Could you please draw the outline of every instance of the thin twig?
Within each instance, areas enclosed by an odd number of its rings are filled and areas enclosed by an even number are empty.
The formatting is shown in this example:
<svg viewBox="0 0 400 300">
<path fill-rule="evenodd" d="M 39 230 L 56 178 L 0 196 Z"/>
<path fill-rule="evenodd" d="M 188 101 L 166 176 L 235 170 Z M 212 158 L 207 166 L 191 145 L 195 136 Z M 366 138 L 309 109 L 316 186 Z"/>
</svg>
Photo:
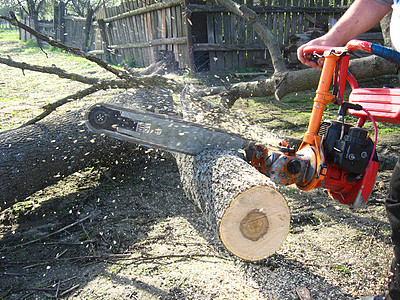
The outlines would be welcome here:
<svg viewBox="0 0 400 300">
<path fill-rule="evenodd" d="M 117 260 L 130 260 L 134 262 L 150 261 L 155 260 L 167 259 L 176 258 L 183 258 L 194 259 L 200 257 L 205 257 L 216 258 L 224 260 L 228 260 L 230 259 L 222 256 L 206 254 L 174 254 L 154 256 L 150 256 L 132 257 L 132 253 L 122 253 L 118 254 L 96 255 L 82 256 L 63 258 L 43 261 L 13 261 L 12 264 L 32 264 L 22 268 L 25 269 L 34 267 L 42 265 L 47 265 L 58 262 L 75 261 L 96 260 L 100 261 Z"/>
<path fill-rule="evenodd" d="M 14 273 L 2 272 L 1 274 L 0 272 L 0 276 L 26 276 L 26 274 Z"/>
<path fill-rule="evenodd" d="M 31 241 L 24 243 L 12 246 L 7 247 L 3 247 L 0 251 L 2 250 L 9 249 L 13 249 L 35 243 L 42 240 L 57 234 L 70 228 L 90 218 L 92 216 L 88 215 L 82 219 L 77 221 L 62 228 L 56 231 L 41 237 Z"/>
<path fill-rule="evenodd" d="M 56 288 L 55 298 L 57 299 L 59 295 L 60 289 L 60 279 L 57 284 L 57 290 Z"/>
<path fill-rule="evenodd" d="M 74 286 L 73 286 L 70 288 L 66 290 L 61 293 L 60 292 L 60 297 L 62 297 L 67 294 L 74 290 L 75 289 L 77 289 L 80 285 L 78 284 Z"/>
</svg>

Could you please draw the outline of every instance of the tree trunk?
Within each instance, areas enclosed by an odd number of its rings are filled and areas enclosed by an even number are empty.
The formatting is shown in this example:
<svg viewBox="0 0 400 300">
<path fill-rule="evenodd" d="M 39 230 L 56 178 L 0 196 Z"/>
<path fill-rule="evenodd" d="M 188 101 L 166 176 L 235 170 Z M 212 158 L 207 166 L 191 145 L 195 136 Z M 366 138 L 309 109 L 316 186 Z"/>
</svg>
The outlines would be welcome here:
<svg viewBox="0 0 400 300">
<path fill-rule="evenodd" d="M 88 11 L 86 18 L 84 30 L 84 40 L 83 42 L 82 49 L 84 52 L 88 52 L 89 50 L 90 35 L 92 22 L 93 20 L 94 10 L 91 8 L 89 8 Z"/>
<path fill-rule="evenodd" d="M 180 173 L 183 188 L 189 200 L 195 204 L 203 213 L 211 227 L 218 235 L 222 243 L 229 252 L 243 259 L 253 261 L 264 259 L 275 252 L 285 240 L 289 231 L 290 215 L 286 200 L 279 192 L 274 189 L 275 185 L 270 180 L 244 161 L 237 152 L 208 150 L 194 157 L 179 154 L 175 156 Z"/>
<path fill-rule="evenodd" d="M 219 237 L 224 246 L 233 254 L 247 260 L 260 260 L 275 252 L 285 240 L 289 230 L 290 216 L 286 201 L 280 193 L 274 190 L 274 185 L 270 180 L 248 164 L 237 152 L 208 150 L 195 157 L 183 155 L 175 155 L 181 176 L 183 188 L 190 200 L 203 211 L 206 218 Z M 105 159 L 121 159 L 124 155 L 128 157 L 137 156 L 132 145 L 91 133 L 84 124 L 84 110 L 50 118 L 22 128 L 0 133 L 0 209 L 4 209 L 66 176 Z M 128 92 L 110 101 L 115 104 L 148 108 L 152 106 L 151 110 L 166 114 L 175 112 L 176 108 L 172 96 L 168 97 L 163 89 L 155 90 L 138 89 L 132 92 Z"/>
<path fill-rule="evenodd" d="M 264 97 L 268 95 L 274 95 L 278 100 L 282 98 L 286 95 L 295 92 L 313 89 L 317 87 L 320 73 L 319 69 L 308 68 L 301 70 L 272 75 L 270 78 L 264 80 L 249 82 L 243 82 L 235 84 L 225 90 L 224 99 L 226 106 L 231 107 L 239 97 L 245 98 L 252 97 Z M 397 70 L 395 65 L 382 58 L 375 56 L 351 60 L 349 67 L 350 72 L 358 79 L 372 78 L 383 75 L 396 74 Z M 213 87 L 213 89 L 219 92 L 225 88 Z"/>
<path fill-rule="evenodd" d="M 243 4 L 239 4 L 231 0 L 214 0 L 217 4 L 227 9 L 231 12 L 245 19 L 252 27 L 257 34 L 267 47 L 270 54 L 275 73 L 279 73 L 286 72 L 287 70 L 282 54 L 279 44 L 276 38 L 267 27 L 264 22 L 258 17 L 257 13 L 252 10 Z"/>
<path fill-rule="evenodd" d="M 92 133 L 87 129 L 83 121 L 83 109 L 60 116 L 49 118 L 36 124 L 0 133 L 0 211 L 25 198 L 33 193 L 46 187 L 73 173 L 93 164 L 97 161 L 112 157 L 118 158 L 118 153 L 130 151 L 131 145 Z"/>
<path fill-rule="evenodd" d="M 20 128 L 1 132 L 0 137 L 0 210 L 4 209 L 25 198 L 35 192 L 55 183 L 64 177 L 104 160 L 121 160 L 130 158 L 142 154 L 131 143 L 125 142 L 95 134 L 88 130 L 85 124 L 85 109 L 82 109 L 54 117 L 49 117 L 37 123 Z M 164 89 L 155 88 L 151 89 L 142 89 L 126 93 L 106 102 L 114 104 L 131 106 L 140 104 L 139 99 L 151 99 L 154 103 L 153 107 L 168 107 L 173 100 L 166 93 Z"/>
</svg>

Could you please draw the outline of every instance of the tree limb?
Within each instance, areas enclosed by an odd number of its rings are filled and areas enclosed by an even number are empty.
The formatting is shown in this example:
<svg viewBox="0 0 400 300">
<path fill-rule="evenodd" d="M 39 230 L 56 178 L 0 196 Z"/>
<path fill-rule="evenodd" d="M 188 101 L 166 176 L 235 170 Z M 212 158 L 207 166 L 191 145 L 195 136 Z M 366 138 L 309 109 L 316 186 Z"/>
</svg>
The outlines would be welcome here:
<svg viewBox="0 0 400 300">
<path fill-rule="evenodd" d="M 228 10 L 245 19 L 249 23 L 260 38 L 267 47 L 271 57 L 273 66 L 276 73 L 288 72 L 282 55 L 281 50 L 276 38 L 267 27 L 263 21 L 259 17 L 256 12 L 247 7 L 246 5 L 242 4 L 241 5 L 231 0 L 214 0 L 217 4 L 228 9 Z"/>
<path fill-rule="evenodd" d="M 44 73 L 56 75 L 62 78 L 70 79 L 76 81 L 87 84 L 95 84 L 100 81 L 98 78 L 82 76 L 82 75 L 76 73 L 72 73 L 55 66 L 48 67 L 37 65 L 33 65 L 23 62 L 19 62 L 12 60 L 9 56 L 9 58 L 0 57 L 0 63 L 23 70 L 27 70 Z"/>
<path fill-rule="evenodd" d="M 101 59 L 91 56 L 79 49 L 75 48 L 69 47 L 42 34 L 17 20 L 15 14 L 10 11 L 11 18 L 0 15 L 0 19 L 4 19 L 12 24 L 29 32 L 37 38 L 44 41 L 53 46 L 85 58 L 93 62 L 120 78 L 119 80 L 103 80 L 98 78 L 83 76 L 79 74 L 69 72 L 55 66 L 47 67 L 28 64 L 24 62 L 17 62 L 9 58 L 0 57 L 0 63 L 23 70 L 28 70 L 56 75 L 60 77 L 80 82 L 86 84 L 90 84 L 91 86 L 74 94 L 63 98 L 51 104 L 44 106 L 44 111 L 39 115 L 20 126 L 21 127 L 33 124 L 47 116 L 58 107 L 74 100 L 80 99 L 93 93 L 100 90 L 104 90 L 112 88 L 121 88 L 123 89 L 135 87 L 148 87 L 161 86 L 179 93 L 183 88 L 183 84 L 178 83 L 173 80 L 158 75 L 148 76 L 135 76 L 124 70 L 117 69 L 109 65 Z"/>
<path fill-rule="evenodd" d="M 37 116 L 29 120 L 23 124 L 18 128 L 21 128 L 30 125 L 31 125 L 43 119 L 49 115 L 58 107 L 62 106 L 62 105 L 75 100 L 80 99 L 93 93 L 101 89 L 102 88 L 98 85 L 94 85 L 86 89 L 80 91 L 72 95 L 70 95 L 59 100 L 54 103 L 46 105 L 43 112 Z"/>
<path fill-rule="evenodd" d="M 101 59 L 94 56 L 88 54 L 77 48 L 70 47 L 60 42 L 46 36 L 26 25 L 13 18 L 8 18 L 10 17 L 0 15 L 0 18 L 9 22 L 13 25 L 25 30 L 33 35 L 37 38 L 53 46 L 85 58 L 88 60 L 93 62 L 122 79 L 129 80 L 135 80 L 131 74 L 124 70 L 115 68 L 105 62 Z M 12 12 L 9 13 L 13 16 L 16 15 Z"/>
<path fill-rule="evenodd" d="M 274 73 L 271 77 L 257 81 L 245 82 L 240 82 L 227 87 L 222 86 L 209 88 L 204 90 L 196 91 L 194 96 L 201 97 L 212 95 L 221 94 L 222 97 L 221 102 L 225 107 L 232 107 L 238 98 L 263 97 L 270 95 L 274 95 L 277 100 L 281 99 L 286 95 L 295 92 L 315 89 L 318 85 L 320 69 L 307 68 L 305 69 L 280 73 Z M 349 66 L 349 70 L 358 80 L 385 75 L 396 74 L 397 66 L 382 58 L 375 56 L 367 56 L 369 57 L 355 59 L 351 60 Z"/>
</svg>

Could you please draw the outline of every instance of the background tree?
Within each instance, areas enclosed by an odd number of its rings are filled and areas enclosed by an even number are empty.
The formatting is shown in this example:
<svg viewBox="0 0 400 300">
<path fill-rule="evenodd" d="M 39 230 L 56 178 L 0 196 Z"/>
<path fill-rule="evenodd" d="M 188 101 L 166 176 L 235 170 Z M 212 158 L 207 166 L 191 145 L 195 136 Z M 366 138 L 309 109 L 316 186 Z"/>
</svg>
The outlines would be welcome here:
<svg viewBox="0 0 400 300">
<path fill-rule="evenodd" d="M 3 0 L 0 4 L 0 14 L 3 15 L 8 15 L 8 13 L 10 10 L 14 11 L 18 10 L 19 6 L 17 2 L 14 0 Z"/>
<path fill-rule="evenodd" d="M 68 1 L 68 8 L 73 12 L 79 16 L 81 17 L 85 17 L 97 11 L 106 1 L 98 0 L 70 0 L 72 1 Z"/>
</svg>

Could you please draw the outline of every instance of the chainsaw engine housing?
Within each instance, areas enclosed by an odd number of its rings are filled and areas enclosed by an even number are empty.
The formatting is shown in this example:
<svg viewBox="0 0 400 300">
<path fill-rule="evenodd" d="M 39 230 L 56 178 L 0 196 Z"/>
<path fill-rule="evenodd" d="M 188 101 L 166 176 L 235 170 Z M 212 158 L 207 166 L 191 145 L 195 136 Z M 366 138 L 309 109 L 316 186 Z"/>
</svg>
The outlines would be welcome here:
<svg viewBox="0 0 400 300">
<path fill-rule="evenodd" d="M 369 137 L 368 131 L 362 128 L 353 126 L 339 121 L 327 120 L 321 123 L 320 129 L 318 134 L 322 137 L 322 144 L 324 151 L 326 167 L 325 178 L 321 181 L 320 186 L 326 188 L 332 197 L 342 203 L 351 205 L 353 207 L 361 207 L 366 205 L 369 196 L 375 182 L 375 176 L 378 169 L 378 159 L 376 153 L 374 153 L 374 143 Z M 372 161 L 370 156 L 373 155 Z"/>
<path fill-rule="evenodd" d="M 324 154 L 327 162 L 335 164 L 339 168 L 347 171 L 353 174 L 363 174 L 368 166 L 373 150 L 374 143 L 368 136 L 368 131 L 362 128 L 353 126 L 339 121 L 327 120 L 321 123 L 319 134 L 323 139 Z"/>
</svg>

